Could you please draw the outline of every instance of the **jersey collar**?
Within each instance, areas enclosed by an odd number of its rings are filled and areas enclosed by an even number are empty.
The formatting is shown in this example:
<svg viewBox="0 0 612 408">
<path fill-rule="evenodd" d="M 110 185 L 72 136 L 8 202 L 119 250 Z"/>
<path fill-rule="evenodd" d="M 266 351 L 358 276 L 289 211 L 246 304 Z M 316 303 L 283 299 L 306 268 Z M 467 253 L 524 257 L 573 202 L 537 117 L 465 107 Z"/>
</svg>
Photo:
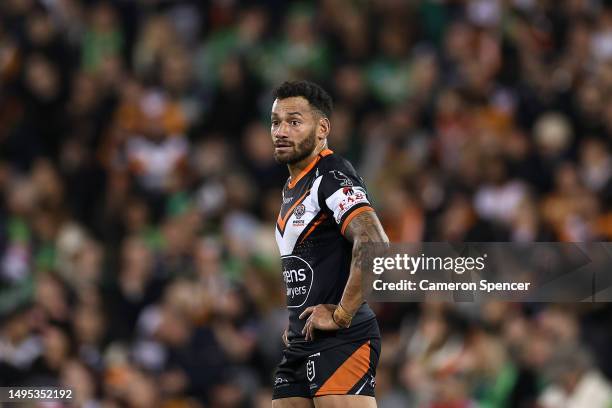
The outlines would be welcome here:
<svg viewBox="0 0 612 408">
<path fill-rule="evenodd" d="M 289 190 L 290 189 L 294 188 L 297 184 L 305 175 L 309 173 L 320 160 L 323 157 L 333 154 L 333 151 L 327 148 L 319 153 L 300 173 L 294 180 L 290 178 L 288 186 Z"/>
</svg>

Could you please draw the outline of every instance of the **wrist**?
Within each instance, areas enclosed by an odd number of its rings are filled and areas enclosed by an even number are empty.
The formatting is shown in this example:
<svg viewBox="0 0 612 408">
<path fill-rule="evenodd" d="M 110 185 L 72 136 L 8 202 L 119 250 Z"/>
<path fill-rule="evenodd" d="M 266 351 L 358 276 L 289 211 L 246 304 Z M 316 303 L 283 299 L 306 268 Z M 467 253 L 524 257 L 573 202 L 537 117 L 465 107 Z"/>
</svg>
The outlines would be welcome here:
<svg viewBox="0 0 612 408">
<path fill-rule="evenodd" d="M 332 319 L 336 325 L 338 329 L 348 328 L 347 323 L 347 322 L 337 315 L 336 310 L 334 310 L 332 314 Z"/>
<path fill-rule="evenodd" d="M 337 306 L 332 315 L 333 321 L 341 328 L 349 328 L 353 317 L 353 315 L 347 312 L 340 302 Z"/>
</svg>

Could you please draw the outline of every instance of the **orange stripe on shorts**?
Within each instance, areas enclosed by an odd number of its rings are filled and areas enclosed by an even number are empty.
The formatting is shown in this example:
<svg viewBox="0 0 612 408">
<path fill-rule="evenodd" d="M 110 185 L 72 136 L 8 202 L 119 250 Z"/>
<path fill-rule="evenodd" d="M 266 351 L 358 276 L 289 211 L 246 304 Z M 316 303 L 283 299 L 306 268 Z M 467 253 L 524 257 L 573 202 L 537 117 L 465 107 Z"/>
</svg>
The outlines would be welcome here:
<svg viewBox="0 0 612 408">
<path fill-rule="evenodd" d="M 356 350 L 327 380 L 319 389 L 314 396 L 319 396 L 331 394 L 347 394 L 367 372 L 370 366 L 370 340 Z"/>
</svg>

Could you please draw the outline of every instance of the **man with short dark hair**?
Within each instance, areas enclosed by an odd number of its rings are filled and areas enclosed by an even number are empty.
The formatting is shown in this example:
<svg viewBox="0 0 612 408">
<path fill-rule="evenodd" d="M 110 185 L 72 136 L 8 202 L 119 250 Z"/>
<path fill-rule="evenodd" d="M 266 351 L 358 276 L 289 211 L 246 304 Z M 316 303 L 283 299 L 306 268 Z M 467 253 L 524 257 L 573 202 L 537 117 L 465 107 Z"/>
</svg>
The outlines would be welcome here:
<svg viewBox="0 0 612 408">
<path fill-rule="evenodd" d="M 276 237 L 280 252 L 289 312 L 289 325 L 283 336 L 286 347 L 274 378 L 273 407 L 376 407 L 374 393 L 376 368 L 380 353 L 380 335 L 375 316 L 363 297 L 361 264 L 366 243 L 387 243 L 388 239 L 371 205 L 364 183 L 349 162 L 335 154 L 328 148 L 327 140 L 331 127 L 332 99 L 320 86 L 307 81 L 284 82 L 275 90 L 271 116 L 271 131 L 275 160 L 288 166 L 290 176 L 283 189 L 281 209 L 276 225 Z"/>
</svg>

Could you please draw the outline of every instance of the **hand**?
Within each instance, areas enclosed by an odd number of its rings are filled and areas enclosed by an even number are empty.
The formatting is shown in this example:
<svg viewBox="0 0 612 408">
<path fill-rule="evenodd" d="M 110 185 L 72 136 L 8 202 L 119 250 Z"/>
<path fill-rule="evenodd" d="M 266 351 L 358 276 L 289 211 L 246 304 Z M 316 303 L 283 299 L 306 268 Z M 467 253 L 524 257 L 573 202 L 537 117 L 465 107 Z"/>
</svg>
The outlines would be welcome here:
<svg viewBox="0 0 612 408">
<path fill-rule="evenodd" d="M 288 334 L 288 328 L 286 328 L 283 333 L 282 336 L 282 340 L 285 346 L 285 347 L 289 347 Z"/>
<path fill-rule="evenodd" d="M 305 334 L 305 340 L 314 340 L 314 329 L 325 330 L 337 330 L 341 328 L 334 322 L 333 317 L 334 310 L 336 309 L 336 305 L 330 304 L 320 304 L 315 306 L 311 306 L 305 309 L 299 317 L 301 319 L 308 317 L 302 333 Z"/>
</svg>

